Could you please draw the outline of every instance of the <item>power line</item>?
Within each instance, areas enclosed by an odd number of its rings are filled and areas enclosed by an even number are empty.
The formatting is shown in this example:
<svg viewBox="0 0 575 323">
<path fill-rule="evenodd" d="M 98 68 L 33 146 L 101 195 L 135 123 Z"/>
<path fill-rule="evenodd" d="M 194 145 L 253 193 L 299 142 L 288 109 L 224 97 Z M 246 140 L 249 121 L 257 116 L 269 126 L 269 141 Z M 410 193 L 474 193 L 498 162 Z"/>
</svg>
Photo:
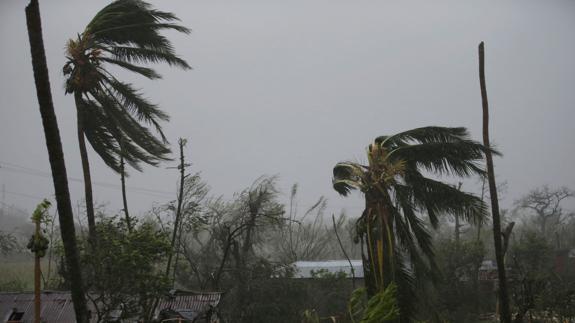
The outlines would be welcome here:
<svg viewBox="0 0 575 323">
<path fill-rule="evenodd" d="M 27 215 L 31 215 L 21 209 L 13 205 L 8 204 L 3 202 L 0 202 L 0 204 L 1 204 L 6 207 L 11 209 L 12 210 L 20 212 L 22 214 Z"/>
<path fill-rule="evenodd" d="M 19 196 L 26 197 L 28 198 L 41 200 L 47 197 L 40 197 L 23 193 L 9 191 L 5 191 L 6 194 L 14 195 Z"/>
<path fill-rule="evenodd" d="M 0 161 L 0 170 L 15 173 L 25 174 L 26 175 L 47 178 L 52 179 L 52 174 L 39 170 L 31 168 L 18 165 L 10 162 Z M 151 189 L 141 187 L 137 187 L 127 186 L 127 187 L 131 192 L 154 196 L 159 197 L 172 197 L 175 195 L 170 192 Z M 121 189 L 121 185 L 103 182 L 94 181 L 91 183 L 95 186 L 117 189 Z M 84 183 L 83 179 L 72 177 L 68 177 L 68 180 L 74 182 Z"/>
</svg>

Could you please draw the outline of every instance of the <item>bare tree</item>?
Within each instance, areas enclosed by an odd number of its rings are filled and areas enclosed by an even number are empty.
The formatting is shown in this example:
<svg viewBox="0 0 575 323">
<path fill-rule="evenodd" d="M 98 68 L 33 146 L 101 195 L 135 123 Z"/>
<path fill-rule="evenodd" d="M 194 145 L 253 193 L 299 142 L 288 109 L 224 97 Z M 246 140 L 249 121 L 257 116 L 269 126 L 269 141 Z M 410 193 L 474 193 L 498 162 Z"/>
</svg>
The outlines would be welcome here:
<svg viewBox="0 0 575 323">
<path fill-rule="evenodd" d="M 277 251 L 275 252 L 280 262 L 291 263 L 301 260 L 318 260 L 331 254 L 331 244 L 335 242 L 332 233 L 323 222 L 324 214 L 327 205 L 327 201 L 324 197 L 320 197 L 314 204 L 307 208 L 303 214 L 299 213 L 297 199 L 298 184 L 294 184 L 291 190 L 290 197 L 285 225 L 273 232 L 275 238 L 272 238 L 272 243 Z"/>
<path fill-rule="evenodd" d="M 535 215 L 535 219 L 540 231 L 543 236 L 547 236 L 549 234 L 548 230 L 550 224 L 556 228 L 560 225 L 566 222 L 569 217 L 573 216 L 573 213 L 564 212 L 560 204 L 565 200 L 569 198 L 575 197 L 575 191 L 572 190 L 566 187 L 554 188 L 545 185 L 531 191 L 525 196 L 515 202 L 517 209 L 525 209 L 529 210 Z"/>
</svg>

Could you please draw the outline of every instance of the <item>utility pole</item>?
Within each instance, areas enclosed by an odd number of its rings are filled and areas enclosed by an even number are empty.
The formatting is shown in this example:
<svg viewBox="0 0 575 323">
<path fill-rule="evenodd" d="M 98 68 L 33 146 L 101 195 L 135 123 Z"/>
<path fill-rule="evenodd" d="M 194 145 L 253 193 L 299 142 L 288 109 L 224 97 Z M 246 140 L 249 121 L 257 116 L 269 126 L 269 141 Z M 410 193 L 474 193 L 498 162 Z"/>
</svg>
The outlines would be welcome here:
<svg viewBox="0 0 575 323">
<path fill-rule="evenodd" d="M 176 239 L 178 235 L 178 231 L 181 218 L 181 210 L 183 201 L 184 187 L 184 181 L 186 176 L 185 172 L 185 168 L 191 166 L 191 164 L 186 164 L 185 161 L 184 151 L 184 147 L 187 143 L 187 139 L 180 138 L 178 141 L 180 153 L 180 164 L 177 168 L 180 172 L 180 179 L 179 192 L 177 200 L 177 207 L 175 215 L 174 226 L 172 234 L 171 247 L 173 252 L 169 254 L 168 259 L 166 270 L 166 277 L 169 277 L 173 253 L 176 251 Z"/>
</svg>

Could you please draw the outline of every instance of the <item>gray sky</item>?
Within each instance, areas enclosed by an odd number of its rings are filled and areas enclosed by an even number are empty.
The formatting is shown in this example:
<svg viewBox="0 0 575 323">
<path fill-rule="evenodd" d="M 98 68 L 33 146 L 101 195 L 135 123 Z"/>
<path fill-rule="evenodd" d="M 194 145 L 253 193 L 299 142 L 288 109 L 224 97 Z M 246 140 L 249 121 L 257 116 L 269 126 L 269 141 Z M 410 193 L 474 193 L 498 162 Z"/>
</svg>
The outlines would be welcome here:
<svg viewBox="0 0 575 323">
<path fill-rule="evenodd" d="M 331 212 L 345 207 L 354 216 L 362 210 L 359 197 L 343 199 L 331 189 L 331 171 L 336 162 L 344 160 L 364 160 L 364 149 L 376 136 L 428 125 L 467 126 L 476 139 L 481 140 L 481 109 L 477 65 L 477 45 L 482 39 L 486 44 L 486 72 L 492 119 L 492 139 L 505 156 L 495 160 L 498 179 L 508 181 L 508 192 L 502 206 L 507 207 L 517 198 L 539 184 L 575 186 L 574 116 L 575 100 L 575 1 L 426 1 L 338 1 L 302 0 L 280 1 L 152 1 L 158 9 L 175 12 L 193 32 L 190 36 L 169 33 L 178 53 L 195 68 L 189 72 L 156 66 L 165 79 L 150 82 L 124 73 L 120 77 L 132 81 L 172 116 L 164 131 L 175 145 L 179 136 L 190 139 L 186 156 L 193 162 L 193 171 L 201 171 L 214 193 L 230 197 L 262 174 L 278 174 L 285 197 L 292 183 L 300 183 L 300 206 L 308 206 L 321 195 L 328 197 Z M 0 7 L 0 144 L 0 183 L 5 185 L 5 202 L 30 211 L 40 198 L 54 193 L 50 178 L 6 163 L 49 173 L 49 166 L 34 87 L 25 21 L 23 0 L 1 0 Z M 71 1 L 43 0 L 40 7 L 53 94 L 69 176 L 80 180 L 82 176 L 75 129 L 75 110 L 72 96 L 64 96 L 62 72 L 65 40 L 75 36 L 107 1 Z M 154 204 L 174 199 L 165 193 L 175 192 L 177 177 L 173 162 L 156 168 L 146 167 L 144 173 L 132 172 L 127 185 L 159 192 L 128 190 L 131 211 L 142 213 Z M 90 153 L 93 179 L 116 187 L 94 186 L 96 201 L 109 202 L 109 211 L 118 212 L 121 208 L 119 180 L 94 153 Z M 83 195 L 81 182 L 71 181 L 72 201 L 80 200 Z M 463 188 L 476 190 L 477 184 L 469 181 Z"/>
</svg>

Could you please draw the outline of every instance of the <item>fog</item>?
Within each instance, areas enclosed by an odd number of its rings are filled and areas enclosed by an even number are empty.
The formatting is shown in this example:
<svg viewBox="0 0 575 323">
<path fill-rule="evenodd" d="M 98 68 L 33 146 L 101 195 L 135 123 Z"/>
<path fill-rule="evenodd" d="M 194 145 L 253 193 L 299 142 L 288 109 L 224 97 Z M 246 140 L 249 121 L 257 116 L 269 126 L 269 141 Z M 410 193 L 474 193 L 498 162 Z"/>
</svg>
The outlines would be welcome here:
<svg viewBox="0 0 575 323">
<path fill-rule="evenodd" d="M 193 31 L 191 35 L 168 34 L 178 53 L 194 67 L 189 72 L 156 65 L 164 79 L 150 82 L 119 71 L 119 79 L 130 80 L 172 117 L 163 127 L 174 149 L 179 137 L 188 138 L 187 158 L 212 188 L 212 194 L 230 197 L 260 176 L 277 174 L 286 199 L 292 183 L 299 183 L 302 207 L 312 204 L 321 194 L 328 198 L 330 214 L 345 208 L 351 216 L 362 212 L 361 198 L 341 199 L 331 187 L 331 169 L 340 160 L 364 160 L 364 149 L 375 137 L 425 125 L 466 126 L 477 140 L 481 140 L 481 108 L 477 61 L 477 44 L 485 40 L 487 85 L 491 110 L 491 137 L 504 156 L 495 160 L 497 178 L 509 184 L 502 207 L 509 207 L 514 200 L 539 184 L 575 186 L 574 116 L 575 86 L 575 1 L 341 1 L 295 0 L 291 1 L 151 1 L 157 9 L 174 12 Z M 54 194 L 32 75 L 24 12 L 25 0 L 4 0 L 0 2 L 0 71 L 0 184 L 4 187 L 2 202 L 29 211 L 42 198 Z M 109 1 L 41 1 L 42 22 L 55 107 L 60 127 L 73 202 L 83 198 L 82 174 L 76 135 L 76 119 L 73 97 L 64 95 L 62 70 L 66 40 L 81 32 L 91 17 Z M 143 174 L 130 170 L 128 197 L 132 213 L 142 214 L 154 204 L 174 200 L 177 177 L 176 161 L 145 168 Z M 121 208 L 120 179 L 90 150 L 95 199 L 117 213 Z M 478 183 L 469 180 L 462 188 L 477 191 Z"/>
</svg>

